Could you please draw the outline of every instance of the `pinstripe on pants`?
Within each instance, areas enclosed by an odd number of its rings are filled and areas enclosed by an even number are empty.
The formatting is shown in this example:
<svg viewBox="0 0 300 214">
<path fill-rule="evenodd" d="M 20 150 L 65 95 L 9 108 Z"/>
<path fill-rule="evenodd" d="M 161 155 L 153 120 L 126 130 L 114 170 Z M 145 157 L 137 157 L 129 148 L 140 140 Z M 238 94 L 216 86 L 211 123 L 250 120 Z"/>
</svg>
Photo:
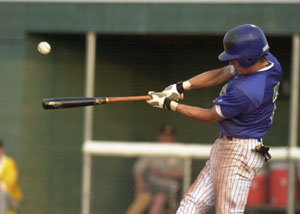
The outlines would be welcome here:
<svg viewBox="0 0 300 214">
<path fill-rule="evenodd" d="M 245 139 L 233 138 L 229 140 L 225 135 L 223 138 L 217 138 L 212 147 L 210 154 L 210 159 L 207 161 L 205 166 L 198 176 L 189 190 L 185 195 L 176 213 L 179 214 L 206 214 L 214 204 L 217 214 L 238 213 L 244 213 L 250 186 L 253 179 L 264 163 L 264 159 L 262 155 L 256 152 L 252 151 L 256 145 L 262 143 L 255 139 Z"/>
</svg>

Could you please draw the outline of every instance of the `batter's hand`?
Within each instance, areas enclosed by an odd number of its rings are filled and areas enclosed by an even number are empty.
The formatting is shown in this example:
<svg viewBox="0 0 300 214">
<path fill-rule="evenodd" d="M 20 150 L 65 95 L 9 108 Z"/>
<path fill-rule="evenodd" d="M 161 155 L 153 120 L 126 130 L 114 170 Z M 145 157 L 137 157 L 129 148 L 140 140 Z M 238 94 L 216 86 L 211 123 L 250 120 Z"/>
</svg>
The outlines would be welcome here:
<svg viewBox="0 0 300 214">
<path fill-rule="evenodd" d="M 156 108 L 164 108 L 164 103 L 166 98 L 167 99 L 162 92 L 159 92 L 149 91 L 148 94 L 149 95 L 153 98 L 152 99 L 147 101 L 147 103 L 151 105 Z"/>
<path fill-rule="evenodd" d="M 183 86 L 183 82 L 178 82 L 180 83 L 173 84 L 165 88 L 162 92 L 164 96 L 171 100 L 177 100 L 175 101 L 182 100 L 184 97 L 184 93 L 183 95 L 184 90 Z"/>
<path fill-rule="evenodd" d="M 157 92 L 151 91 L 147 93 L 150 95 L 151 95 L 152 99 L 147 101 L 146 102 L 152 106 L 156 108 L 166 109 L 175 111 L 177 107 L 178 103 L 172 101 L 166 97 L 164 95 L 162 92 Z"/>
</svg>

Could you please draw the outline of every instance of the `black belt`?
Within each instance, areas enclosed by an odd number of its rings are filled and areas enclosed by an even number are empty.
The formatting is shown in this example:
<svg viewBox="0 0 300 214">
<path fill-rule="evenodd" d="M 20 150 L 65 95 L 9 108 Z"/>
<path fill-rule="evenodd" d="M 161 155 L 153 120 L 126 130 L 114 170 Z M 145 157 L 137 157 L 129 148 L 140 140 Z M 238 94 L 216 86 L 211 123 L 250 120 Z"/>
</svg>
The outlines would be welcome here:
<svg viewBox="0 0 300 214">
<path fill-rule="evenodd" d="M 262 144 L 258 144 L 252 151 L 258 152 L 259 153 L 265 158 L 265 162 L 266 162 L 271 159 L 271 156 L 269 152 L 269 147 L 264 145 L 261 143 Z M 220 137 L 222 138 L 226 138 L 228 140 L 232 141 L 234 137 L 227 136 L 222 133 L 221 133 Z M 253 138 L 252 139 L 256 139 L 259 141 L 257 142 L 262 142 L 262 138 Z M 239 138 L 242 139 L 244 138 Z M 248 138 L 250 139 L 252 138 L 250 138 Z"/>
<path fill-rule="evenodd" d="M 228 140 L 232 141 L 234 139 L 232 138 L 243 139 L 255 139 L 259 142 L 262 142 L 262 138 L 245 138 L 233 137 L 225 135 L 222 133 L 220 134 L 220 138 L 224 138 L 223 137 L 227 139 Z"/>
</svg>

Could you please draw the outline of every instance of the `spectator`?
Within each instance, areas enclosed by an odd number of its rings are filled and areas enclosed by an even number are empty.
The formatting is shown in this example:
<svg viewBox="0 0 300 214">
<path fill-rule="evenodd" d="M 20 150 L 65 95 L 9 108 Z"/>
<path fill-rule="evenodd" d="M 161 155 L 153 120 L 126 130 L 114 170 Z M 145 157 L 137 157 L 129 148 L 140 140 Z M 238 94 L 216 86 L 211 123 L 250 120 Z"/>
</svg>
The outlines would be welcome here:
<svg viewBox="0 0 300 214">
<path fill-rule="evenodd" d="M 147 209 L 149 214 L 161 214 L 165 213 L 166 208 L 171 197 L 174 197 L 174 193 L 178 193 L 179 186 L 181 181 L 183 177 L 184 160 L 178 158 L 170 157 L 143 157 L 138 159 L 134 166 L 135 190 L 135 199 L 129 208 L 126 214 L 143 214 Z M 176 142 L 176 133 L 175 128 L 168 124 L 165 124 L 160 128 L 158 136 L 158 142 L 163 143 L 168 143 L 170 144 Z"/>
<path fill-rule="evenodd" d="M 18 182 L 18 171 L 16 162 L 10 157 L 5 154 L 3 142 L 0 139 L 0 214 L 7 214 L 10 210 L 16 211 L 19 209 L 19 205 L 21 200 L 23 196 L 20 188 Z"/>
</svg>

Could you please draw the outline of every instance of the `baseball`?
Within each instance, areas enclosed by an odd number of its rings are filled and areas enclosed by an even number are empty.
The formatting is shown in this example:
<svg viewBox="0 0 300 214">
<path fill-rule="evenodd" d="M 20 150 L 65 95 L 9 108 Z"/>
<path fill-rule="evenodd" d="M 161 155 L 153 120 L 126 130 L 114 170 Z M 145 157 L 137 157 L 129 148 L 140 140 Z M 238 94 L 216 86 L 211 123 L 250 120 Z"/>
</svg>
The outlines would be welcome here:
<svg viewBox="0 0 300 214">
<path fill-rule="evenodd" d="M 51 51 L 51 47 L 49 43 L 45 41 L 43 41 L 39 43 L 37 48 L 40 53 L 45 55 L 49 53 Z"/>
</svg>

